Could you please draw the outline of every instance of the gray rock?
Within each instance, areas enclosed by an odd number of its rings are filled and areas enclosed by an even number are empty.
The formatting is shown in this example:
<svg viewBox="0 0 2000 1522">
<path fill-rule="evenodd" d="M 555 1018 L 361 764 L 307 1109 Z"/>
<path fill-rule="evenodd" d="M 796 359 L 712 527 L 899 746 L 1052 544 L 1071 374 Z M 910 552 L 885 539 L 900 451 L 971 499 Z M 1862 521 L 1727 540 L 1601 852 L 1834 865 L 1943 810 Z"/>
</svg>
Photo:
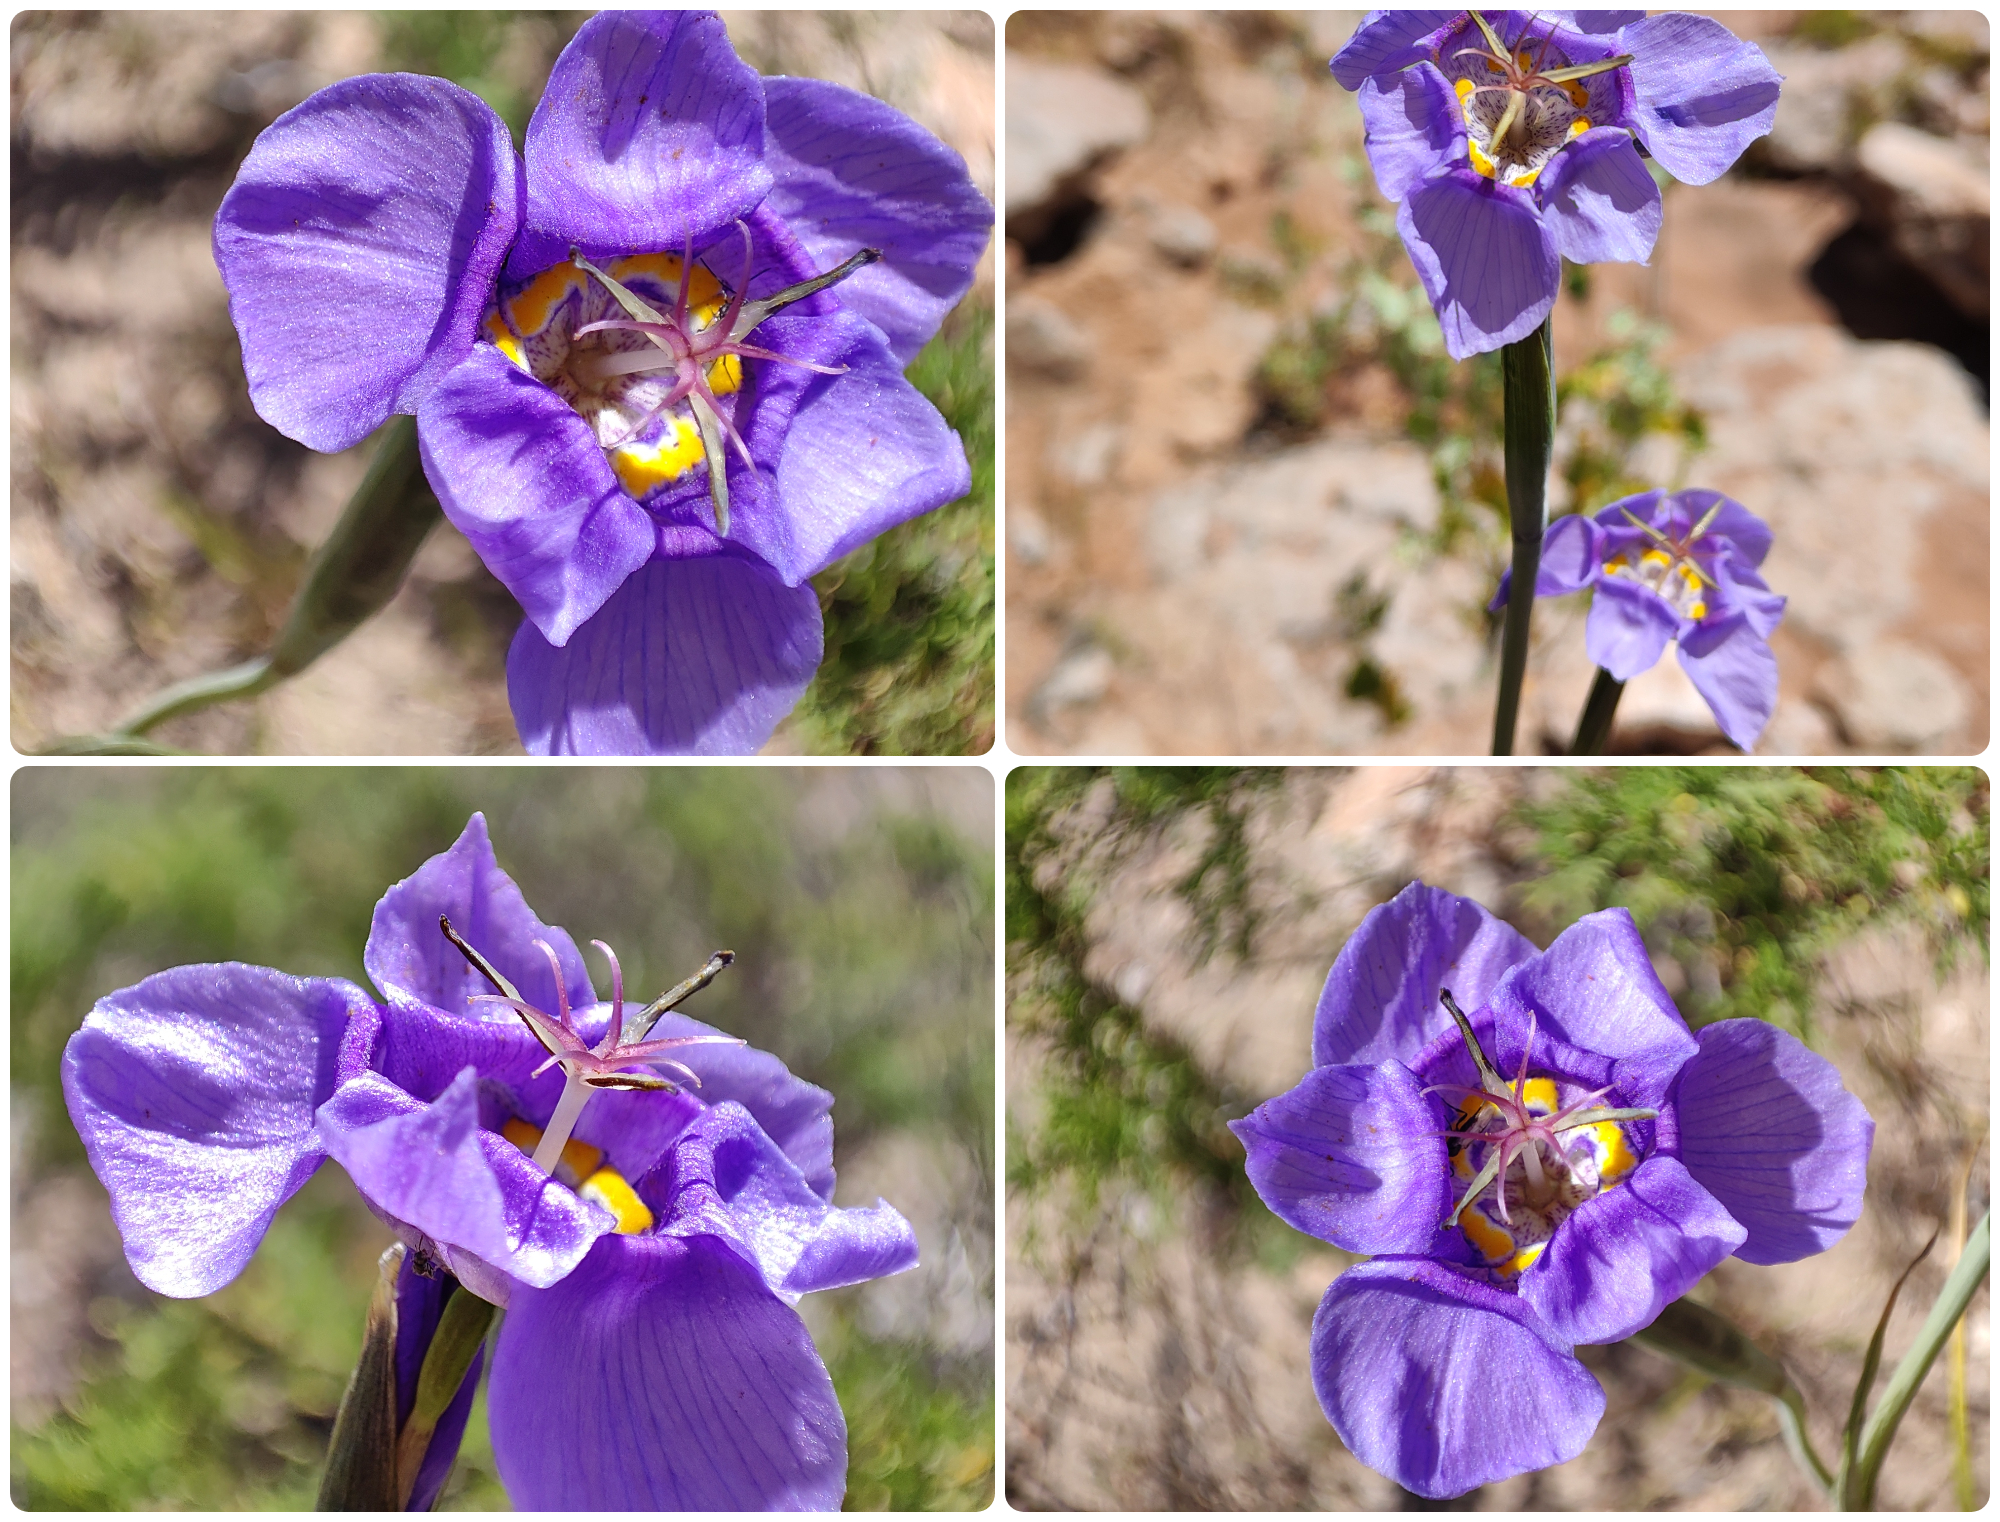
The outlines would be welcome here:
<svg viewBox="0 0 2000 1522">
<path fill-rule="evenodd" d="M 1058 380 L 1071 380 L 1081 375 L 1088 366 L 1090 351 L 1087 340 L 1070 318 L 1049 301 L 1030 295 L 1008 298 L 1006 323 L 1007 357 L 1010 367 L 1019 364 Z"/>
<path fill-rule="evenodd" d="M 1852 151 L 1854 122 L 1889 116 L 1888 88 L 1907 65 L 1905 47 L 1893 36 L 1877 35 L 1845 49 L 1826 51 L 1803 46 L 1772 45 L 1766 49 L 1768 58 L 1785 79 L 1772 129 L 1759 148 L 1779 168 L 1799 172 L 1829 172 L 1845 166 Z"/>
<path fill-rule="evenodd" d="M 1961 311 L 1982 319 L 1989 311 L 1990 170 L 1966 144 L 1932 135 L 1898 122 L 1882 122 L 1869 129 L 1856 148 L 1855 161 L 1862 197 L 1872 219 L 1887 227 L 1899 251 L 1929 275 Z"/>
<path fill-rule="evenodd" d="M 1970 708 L 1965 683 L 1947 663 L 1923 649 L 1898 640 L 1884 639 L 1856 647 L 1821 671 L 1816 694 L 1832 706 L 1849 740 L 1867 750 L 1895 753 L 1932 751 L 1964 726 Z"/>
<path fill-rule="evenodd" d="M 1065 708 L 1094 705 L 1105 696 L 1116 673 L 1115 663 L 1110 653 L 1098 645 L 1087 645 L 1066 656 L 1056 665 L 1031 698 L 1029 708 L 1037 723 L 1044 725 Z"/>
<path fill-rule="evenodd" d="M 1189 268 L 1198 267 L 1213 255 L 1218 245 L 1218 231 L 1209 219 L 1191 207 L 1179 205 L 1151 207 L 1146 219 L 1148 238 L 1154 250 L 1171 262 Z"/>
<path fill-rule="evenodd" d="M 1006 58 L 1007 142 L 1005 209 L 1010 218 L 1040 204 L 1066 179 L 1085 169 L 1105 153 L 1143 141 L 1150 131 L 1152 117 L 1143 97 L 1132 88 L 1091 69 L 1044 61 L 1009 51 Z"/>
</svg>

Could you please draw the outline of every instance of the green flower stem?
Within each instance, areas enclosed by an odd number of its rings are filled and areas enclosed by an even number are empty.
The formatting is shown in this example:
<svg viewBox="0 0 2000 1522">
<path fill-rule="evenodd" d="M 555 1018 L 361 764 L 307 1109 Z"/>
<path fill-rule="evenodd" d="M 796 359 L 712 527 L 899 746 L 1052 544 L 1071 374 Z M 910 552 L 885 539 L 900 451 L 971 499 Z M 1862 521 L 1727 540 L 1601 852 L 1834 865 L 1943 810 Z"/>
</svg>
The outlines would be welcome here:
<svg viewBox="0 0 2000 1522">
<path fill-rule="evenodd" d="M 497 1307 L 459 1286 L 447 1298 L 422 1366 L 412 1409 L 397 1440 L 396 1465 L 399 1509 L 407 1509 L 435 1428 L 458 1393 L 473 1358 L 492 1325 Z"/>
<path fill-rule="evenodd" d="M 1503 444 L 1512 541 L 1511 586 L 1505 615 L 1492 754 L 1513 754 L 1517 715 L 1529 645 L 1529 632 L 1545 525 L 1547 476 L 1552 456 L 1556 410 L 1552 361 L 1552 314 L 1533 335 L 1502 348 L 1504 395 Z"/>
<path fill-rule="evenodd" d="M 1624 684 L 1611 676 L 1608 671 L 1598 668 L 1570 750 L 1571 755 L 1603 755 Z"/>
<path fill-rule="evenodd" d="M 389 1511 L 400 1509 L 394 1460 L 396 1451 L 396 1389 L 395 1356 L 397 1320 L 396 1281 L 407 1249 L 398 1241 L 382 1254 L 366 1317 L 362 1350 L 338 1410 L 329 1445 L 328 1460 L 314 1509 Z"/>
<path fill-rule="evenodd" d="M 162 690 L 123 719 L 109 735 L 60 741 L 50 752 L 65 754 L 131 753 L 120 748 L 168 720 L 223 701 L 253 697 L 301 671 L 381 609 L 397 592 L 422 542 L 441 517 L 421 468 L 414 418 L 397 415 L 384 427 L 370 468 L 328 538 L 314 554 L 282 628 L 268 654 L 227 670 L 202 675 Z"/>
<path fill-rule="evenodd" d="M 1724 1316 L 1684 1298 L 1669 1304 L 1652 1324 L 1633 1335 L 1630 1340 L 1676 1360 L 1709 1377 L 1773 1398 L 1781 1432 L 1794 1460 L 1823 1493 L 1833 1487 L 1835 1477 L 1813 1449 L 1806 1429 L 1804 1397 L 1781 1365 Z"/>
<path fill-rule="evenodd" d="M 1903 1417 L 1947 1338 L 1964 1314 L 1990 1266 L 1990 1212 L 1982 1216 L 1911 1347 L 1893 1373 L 1882 1396 L 1859 1435 L 1854 1463 L 1848 1467 L 1834 1499 L 1842 1510 L 1873 1510 L 1875 1486 L 1884 1457 Z"/>
</svg>

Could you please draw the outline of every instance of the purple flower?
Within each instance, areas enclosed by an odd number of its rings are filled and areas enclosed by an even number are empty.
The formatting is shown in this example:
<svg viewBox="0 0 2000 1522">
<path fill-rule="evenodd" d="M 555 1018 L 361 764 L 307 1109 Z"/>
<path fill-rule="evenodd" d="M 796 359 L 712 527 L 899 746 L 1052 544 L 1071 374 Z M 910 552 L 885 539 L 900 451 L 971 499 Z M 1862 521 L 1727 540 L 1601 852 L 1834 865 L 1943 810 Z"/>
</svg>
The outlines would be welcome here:
<svg viewBox="0 0 2000 1522">
<path fill-rule="evenodd" d="M 1691 1034 L 1660 984 L 1629 913 L 1614 909 L 1579 919 L 1543 953 L 1476 903 L 1415 883 L 1368 915 L 1335 962 L 1316 1010 L 1312 1069 L 1298 1086 L 1234 1123 L 1258 1194 L 1289 1225 L 1372 1260 L 1342 1273 L 1322 1301 L 1311 1332 L 1314 1386 L 1326 1415 L 1354 1455 L 1413 1492 L 1437 1499 L 1577 1456 L 1604 1413 L 1604 1393 L 1571 1349 L 1631 1336 L 1730 1254 L 1758 1265 L 1788 1262 L 1828 1249 L 1858 1219 L 1874 1125 L 1832 1066 L 1788 1034 L 1754 1018 L 1723 1021 Z"/>
<path fill-rule="evenodd" d="M 1450 355 L 1459 360 L 1522 339 L 1541 325 L 1557 295 L 1560 260 L 1647 262 L 1661 223 L 1661 196 L 1641 156 L 1650 156 L 1678 180 L 1701 185 L 1717 179 L 1773 121 L 1781 78 L 1757 48 L 1705 16 L 1635 12 L 1384 12 L 1371 12 L 1331 63 L 1337 81 L 1359 94 L 1370 160 L 1383 195 L 1399 204 L 1398 229 L 1439 318 Z"/>
<path fill-rule="evenodd" d="M 1773 541 L 1768 526 L 1734 500 L 1709 490 L 1691 489 L 1669 494 L 1656 489 L 1614 502 L 1591 517 L 1565 515 L 1547 528 L 1537 579 L 1537 596 L 1556 596 L 1595 587 L 1585 632 L 1586 654 L 1620 683 L 1653 667 L 1672 640 L 1681 665 L 1710 707 L 1726 738 L 1746 752 L 1756 744 L 1776 705 L 1779 672 L 1768 641 L 1781 619 L 1787 599 L 1772 592 L 1758 571 Z M 1512 577 L 1508 571 L 1489 609 L 1504 608 Z"/>
<path fill-rule="evenodd" d="M 737 58 L 713 14 L 605 13 L 587 21 L 557 61 L 518 158 L 502 121 L 472 94 L 442 80 L 408 75 L 358 76 L 320 91 L 259 135 L 217 217 L 214 242 L 257 411 L 283 433 L 317 450 L 345 450 L 397 411 L 417 416 L 423 465 L 445 513 L 527 611 L 508 660 L 509 694 L 525 746 L 535 753 L 731 753 L 755 750 L 802 694 L 821 657 L 820 610 L 807 578 L 886 529 L 964 494 L 970 475 L 958 438 L 901 373 L 971 283 L 993 216 L 955 153 L 890 106 L 826 81 L 761 77 Z"/>
<path fill-rule="evenodd" d="M 101 1000 L 64 1051 L 64 1094 L 139 1279 L 163 1295 L 204 1296 L 232 1280 L 251 1256 L 275 1212 L 328 1156 L 343 1164 L 373 1211 L 477 1294 L 506 1308 L 488 1390 L 495 1457 L 515 1505 L 535 1509 L 837 1508 L 845 1491 L 845 1425 L 830 1379 L 794 1306 L 804 1292 L 860 1282 L 914 1266 L 918 1246 L 908 1224 L 892 1207 L 833 1208 L 831 1095 L 789 1073 L 781 1062 L 684 1016 L 626 1003 L 614 957 L 612 1002 L 599 1004 L 572 938 L 538 920 L 495 860 L 482 817 L 475 815 L 455 845 L 388 890 L 376 909 L 364 961 L 379 998 L 348 982 L 235 964 L 177 967 Z M 434 1496 L 465 1420 L 462 1408 L 433 1441 Z"/>
</svg>

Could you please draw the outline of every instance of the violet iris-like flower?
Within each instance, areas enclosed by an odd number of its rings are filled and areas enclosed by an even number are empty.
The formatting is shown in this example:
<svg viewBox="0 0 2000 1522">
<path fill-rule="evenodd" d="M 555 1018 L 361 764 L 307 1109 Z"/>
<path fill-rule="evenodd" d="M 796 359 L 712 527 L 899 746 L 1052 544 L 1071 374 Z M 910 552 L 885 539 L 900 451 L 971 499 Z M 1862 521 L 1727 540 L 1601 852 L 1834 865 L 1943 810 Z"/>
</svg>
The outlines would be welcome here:
<svg viewBox="0 0 2000 1522">
<path fill-rule="evenodd" d="M 1312 1325 L 1313 1382 L 1325 1414 L 1356 1457 L 1415 1493 L 1437 1499 L 1576 1457 L 1603 1415 L 1604 1393 L 1571 1349 L 1631 1336 L 1729 1255 L 1757 1264 L 1785 1263 L 1828 1249 L 1857 1220 L 1874 1124 L 1831 1065 L 1788 1034 L 1758 1019 L 1729 1019 L 1690 1033 L 1659 981 L 1628 912 L 1613 909 L 1577 920 L 1544 953 L 1474 902 L 1416 883 L 1370 913 L 1336 959 L 1316 1010 L 1312 1069 L 1297 1087 L 1234 1123 L 1258 1194 L 1289 1225 L 1372 1260 L 1344 1272 L 1328 1290 Z"/>
<path fill-rule="evenodd" d="M 214 243 L 257 412 L 286 435 L 321 451 L 350 448 L 394 412 L 416 415 L 424 468 L 445 512 L 528 614 L 508 654 L 509 693 L 523 742 L 532 753 L 728 753 L 754 751 L 804 692 L 822 655 L 819 603 L 806 579 L 884 530 L 963 495 L 970 475 L 958 438 L 901 373 L 969 286 L 993 216 L 958 155 L 889 105 L 818 79 L 762 78 L 738 59 L 711 13 L 605 13 L 588 20 L 557 61 L 518 158 L 498 116 L 449 82 L 411 75 L 365 75 L 323 89 L 259 135 L 217 217 Z"/>
<path fill-rule="evenodd" d="M 1592 517 L 1565 515 L 1547 528 L 1537 582 L 1537 597 L 1595 589 L 1584 633 L 1590 660 L 1623 683 L 1651 668 L 1674 641 L 1678 659 L 1729 740 L 1745 751 L 1751 750 L 1774 712 L 1778 691 L 1778 665 L 1767 641 L 1781 620 L 1787 598 L 1773 593 L 1758 572 L 1773 540 L 1767 525 L 1740 504 L 1712 490 L 1691 489 L 1669 494 L 1656 489 L 1614 502 Z M 1490 610 L 1504 609 L 1512 572 L 1505 573 Z"/>
<path fill-rule="evenodd" d="M 204 1296 L 236 1277 L 281 1206 L 328 1156 L 343 1164 L 373 1211 L 475 1293 L 505 1308 L 488 1391 L 495 1458 L 516 1506 L 538 1509 L 837 1508 L 846 1487 L 845 1423 L 829 1377 L 794 1306 L 804 1292 L 865 1281 L 914 1266 L 918 1248 L 909 1224 L 891 1207 L 833 1208 L 831 1095 L 791 1074 L 780 1061 L 681 1015 L 625 1003 L 614 957 L 612 1002 L 599 1004 L 572 938 L 538 920 L 497 862 L 477 814 L 454 846 L 387 891 L 376 909 L 364 961 L 379 998 L 340 978 L 300 978 L 242 963 L 175 968 L 100 1000 L 63 1054 L 64 1095 L 140 1280 L 163 1295 Z M 463 1403 L 435 1437 L 424 1474 L 434 1497 L 464 1424 Z M 406 1319 L 425 1314 L 413 1251 L 401 1287 Z"/>
<path fill-rule="evenodd" d="M 1781 79 L 1760 51 L 1708 17 L 1635 11 L 1382 12 L 1371 12 L 1331 63 L 1337 81 L 1359 94 L 1370 160 L 1383 195 L 1399 205 L 1397 227 L 1441 323 L 1448 351 L 1455 360 L 1494 350 L 1533 333 L 1554 306 L 1562 260 L 1647 262 L 1661 224 L 1661 196 L 1641 157 L 1643 152 L 1684 183 L 1705 184 L 1717 179 L 1773 121 Z"/>
</svg>

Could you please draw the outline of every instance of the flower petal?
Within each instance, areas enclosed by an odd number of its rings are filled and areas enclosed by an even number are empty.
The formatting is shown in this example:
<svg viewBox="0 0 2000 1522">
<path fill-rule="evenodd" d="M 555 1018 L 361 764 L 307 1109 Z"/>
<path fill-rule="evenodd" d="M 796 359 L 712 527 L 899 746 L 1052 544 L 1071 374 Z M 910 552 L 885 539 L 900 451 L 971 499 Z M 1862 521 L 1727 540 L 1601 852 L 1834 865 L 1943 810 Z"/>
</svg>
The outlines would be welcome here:
<svg viewBox="0 0 2000 1522">
<path fill-rule="evenodd" d="M 554 392 L 521 370 L 491 345 L 481 345 L 429 394 L 418 414 L 423 465 L 447 518 L 464 533 L 477 553 L 551 643 L 562 644 L 652 555 L 658 532 L 650 515 L 623 491 L 587 423 Z"/>
<path fill-rule="evenodd" d="M 1715 514 L 1704 537 L 1728 541 L 1751 568 L 1760 566 L 1768 554 L 1772 541 L 1772 533 L 1767 524 L 1733 499 L 1712 490 L 1691 488 L 1673 494 L 1672 503 L 1691 528 L 1711 511 Z"/>
<path fill-rule="evenodd" d="M 1561 1225 L 1544 1251 L 1519 1279 L 1519 1294 L 1558 1338 L 1573 1344 L 1600 1344 L 1619 1340 L 1651 1324 L 1668 1303 L 1682 1295 L 1743 1243 L 1746 1233 L 1709 1191 L 1693 1179 L 1679 1160 L 1657 1154 L 1643 1162 L 1628 1178 L 1584 1203 Z"/>
<path fill-rule="evenodd" d="M 1313 1043 L 1313 1066 L 1411 1060 L 1450 1023 L 1439 1000 L 1440 989 L 1448 987 L 1465 1010 L 1481 1006 L 1507 969 L 1538 954 L 1527 938 L 1473 901 L 1413 881 L 1392 900 L 1371 910 L 1338 954 L 1316 1007 Z"/>
<path fill-rule="evenodd" d="M 541 923 L 495 858 L 483 814 L 474 813 L 452 848 L 426 861 L 414 874 L 389 888 L 375 909 L 363 962 L 372 981 L 390 999 L 416 1000 L 449 1014 L 495 1022 L 513 1032 L 521 1029 L 518 1016 L 481 1014 L 492 1006 L 469 1005 L 466 996 L 495 992 L 441 933 L 440 916 L 449 916 L 455 931 L 480 953 L 536 1007 L 553 1014 L 558 1010 L 558 989 L 546 958 L 532 943 L 545 939 L 559 954 L 571 1007 L 585 1009 L 596 1002 L 582 958 L 567 931 Z"/>
<path fill-rule="evenodd" d="M 1383 196 L 1397 203 L 1433 169 L 1442 164 L 1464 159 L 1465 122 L 1452 87 L 1433 64 L 1426 62 L 1405 70 L 1363 78 L 1358 87 L 1358 102 L 1366 129 L 1365 148 Z"/>
<path fill-rule="evenodd" d="M 406 1253 L 396 1281 L 397 1312 L 395 1358 L 397 1389 L 397 1424 L 399 1431 L 413 1409 L 423 1363 L 441 1317 L 448 1282 L 444 1274 L 423 1274 L 416 1271 L 416 1253 Z M 483 1345 L 475 1351 L 458 1390 L 435 1425 L 421 1463 L 407 1510 L 430 1511 L 445 1483 L 460 1446 L 486 1353 Z"/>
<path fill-rule="evenodd" d="M 1320 1066 L 1307 1073 L 1298 1086 L 1229 1125 L 1246 1147 L 1248 1175 L 1260 1196 L 1276 1215 L 1298 1230 L 1357 1254 L 1419 1252 L 1429 1245 L 1451 1203 L 1440 1109 L 1400 1061 L 1373 1065 Z"/>
<path fill-rule="evenodd" d="M 1489 1001 L 1500 1029 L 1525 1030 L 1531 1014 L 1540 1031 L 1613 1061 L 1623 1105 L 1658 1107 L 1677 1071 L 1696 1051 L 1696 1042 L 1660 981 L 1628 909 L 1615 908 L 1583 916 L 1563 931 L 1546 951 L 1509 971 Z"/>
<path fill-rule="evenodd" d="M 1567 1461 L 1582 1451 L 1601 1419 L 1606 1401 L 1596 1380 L 1520 1299 L 1424 1259 L 1382 1258 L 1347 1270 L 1330 1287 L 1315 1316 L 1312 1335 L 1313 1379 L 1321 1405 L 1345 1445 L 1362 1461 L 1416 1494 L 1437 1500 L 1461 1495 L 1477 1486 Z"/>
<path fill-rule="evenodd" d="M 509 273 L 522 278 L 567 259 L 572 243 L 591 255 L 681 250 L 689 236 L 701 240 L 757 206 L 771 188 L 772 176 L 763 163 L 765 104 L 760 77 L 734 54 L 722 21 L 710 12 L 604 12 L 587 21 L 559 56 L 525 138 L 526 206 L 522 234 L 508 263 Z"/>
<path fill-rule="evenodd" d="M 1681 627 L 1680 617 L 1662 596 L 1624 577 L 1607 575 L 1598 580 L 1585 626 L 1585 651 L 1590 660 L 1621 683 L 1653 668 Z"/>
<path fill-rule="evenodd" d="M 706 1111 L 674 1142 L 658 1172 L 640 1183 L 641 1195 L 658 1206 L 661 1233 L 678 1237 L 705 1236 L 731 1242 L 761 1273 L 771 1289 L 792 1304 L 803 1293 L 859 1283 L 916 1266 L 919 1245 L 908 1221 L 883 1201 L 870 1208 L 835 1208 L 825 1201 L 743 1107 L 727 1101 Z"/>
<path fill-rule="evenodd" d="M 1335 79 L 1348 90 L 1359 90 L 1363 81 L 1371 76 L 1400 70 L 1429 56 L 1431 38 L 1440 29 L 1457 19 L 1463 13 L 1444 11 L 1371 11 L 1330 62 Z"/>
<path fill-rule="evenodd" d="M 1662 223 L 1662 195 L 1634 146 L 1631 134 L 1616 127 L 1597 127 L 1583 133 L 1559 153 L 1541 177 L 1542 202 L 1561 255 L 1575 263 L 1612 262 L 1647 263 Z"/>
<path fill-rule="evenodd" d="M 994 210 L 972 182 L 960 155 L 901 112 L 867 95 L 818 79 L 766 79 L 766 160 L 775 180 L 765 206 L 785 220 L 821 269 L 830 269 L 863 247 L 879 249 L 884 257 L 836 287 L 841 302 L 881 330 L 898 365 L 908 365 L 967 289 L 990 236 Z"/>
<path fill-rule="evenodd" d="M 230 1282 L 250 1259 L 278 1208 L 307 1181 L 325 1156 L 312 1113 L 359 1064 L 342 1046 L 350 1019 L 372 1019 L 373 1003 L 359 987 L 340 979 L 297 978 L 266 968 L 226 962 L 173 968 L 99 1000 L 63 1050 L 61 1077 L 65 1100 L 93 1170 L 105 1186 L 128 1261 L 140 1281 L 158 1293 L 183 1298 L 204 1296 Z"/>
<path fill-rule="evenodd" d="M 1552 238 L 1542 226 L 1529 191 L 1488 181 L 1469 168 L 1457 166 L 1439 171 L 1410 191 L 1398 210 L 1397 228 L 1439 319 L 1448 351 L 1455 360 L 1499 349 L 1536 331 L 1556 299 L 1560 261 Z"/>
<path fill-rule="evenodd" d="M 1696 185 L 1711 183 L 1731 166 L 1752 141 L 1772 130 L 1782 78 L 1755 44 L 1741 40 L 1714 18 L 1684 13 L 1666 13 L 1639 20 L 1619 30 L 1617 46 L 1635 56 L 1630 70 L 1637 98 L 1633 128 L 1654 158 L 1678 180 Z"/>
<path fill-rule="evenodd" d="M 348 449 L 395 412 L 412 413 L 440 378 L 467 354 L 521 214 L 521 170 L 506 126 L 477 96 L 443 80 L 407 75 L 366 75 L 321 90 L 260 133 L 217 214 L 212 243 L 238 333 L 252 400 L 260 416 L 289 437 L 323 452 Z"/>
<path fill-rule="evenodd" d="M 846 1428 L 834 1389 L 802 1320 L 734 1250 L 710 1236 L 607 1237 L 574 1273 L 552 1288 L 515 1291 L 498 1342 L 488 1397 L 494 1452 L 514 1506 L 546 1510 L 757 1510 L 838 1508 L 846 1486 Z"/>
<path fill-rule="evenodd" d="M 523 622 L 508 655 L 508 692 L 523 744 L 536 755 L 729 755 L 753 753 L 764 742 L 809 686 L 823 652 L 818 600 L 811 585 L 789 586 L 758 562 L 731 554 L 691 559 L 656 560 L 641 568 L 560 650 L 552 647 L 531 622 Z"/>
<path fill-rule="evenodd" d="M 1774 711 L 1778 693 L 1777 659 L 1764 638 L 1751 626 L 1748 613 L 1740 611 L 1722 619 L 1707 619 L 1683 634 L 1677 651 L 1679 662 L 1708 705 L 1724 735 L 1746 753 L 1753 749 Z"/>
<path fill-rule="evenodd" d="M 1788 1033 L 1759 1019 L 1740 1017 L 1711 1024 L 1698 1033 L 1699 1052 L 1682 1071 L 1674 1096 L 1681 1158 L 1694 1178 L 1711 1191 L 1750 1234 L 1735 1255 L 1749 1262 L 1768 1265 L 1793 1261 L 1829 1249 L 1853 1226 L 1861 1211 L 1874 1123 L 1859 1100 L 1844 1088 L 1837 1068 Z"/>
<path fill-rule="evenodd" d="M 1546 530 L 1536 581 L 1537 597 L 1566 595 L 1593 585 L 1599 577 L 1604 556 L 1604 532 L 1598 524 L 1581 514 L 1566 514 L 1556 519 Z M 1500 586 L 1488 608 L 1491 612 L 1504 610 L 1511 587 L 1511 568 L 1503 572 Z"/>
<path fill-rule="evenodd" d="M 455 1274 L 477 1288 L 483 1282 L 475 1268 L 460 1266 L 460 1255 L 468 1255 L 515 1280 L 543 1288 L 571 1273 L 597 1239 L 615 1228 L 612 1216 L 543 1173 L 513 1143 L 480 1126 L 480 1079 L 470 1064 L 433 1103 L 425 1105 L 376 1074 L 364 1074 L 343 1085 L 318 1111 L 318 1126 L 327 1152 L 343 1165 L 373 1209 L 435 1242 Z"/>
</svg>

